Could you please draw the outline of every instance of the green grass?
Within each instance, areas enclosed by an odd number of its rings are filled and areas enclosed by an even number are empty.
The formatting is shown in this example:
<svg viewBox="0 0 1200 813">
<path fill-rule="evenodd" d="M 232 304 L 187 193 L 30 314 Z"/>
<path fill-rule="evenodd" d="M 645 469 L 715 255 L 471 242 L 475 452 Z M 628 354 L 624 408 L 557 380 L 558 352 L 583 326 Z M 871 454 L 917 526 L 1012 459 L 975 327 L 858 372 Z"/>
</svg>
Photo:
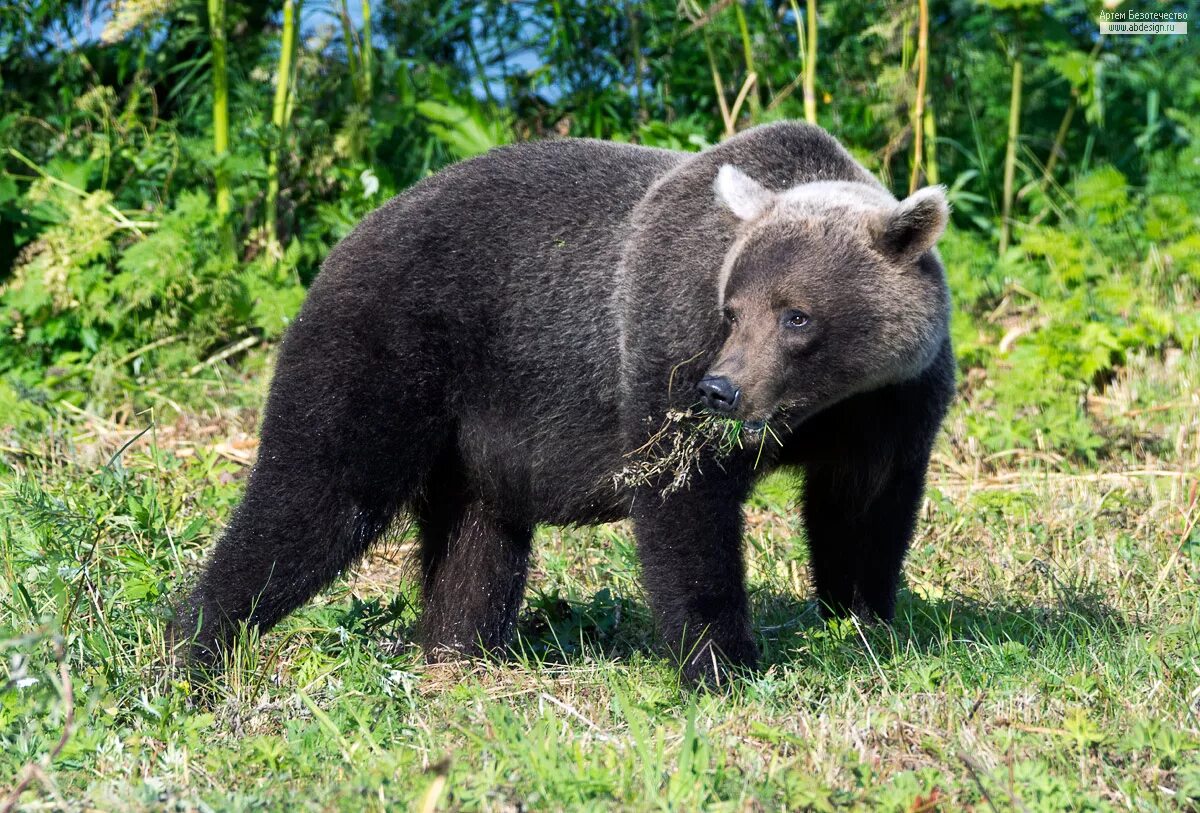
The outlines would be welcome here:
<svg viewBox="0 0 1200 813">
<path fill-rule="evenodd" d="M 229 672 L 209 686 L 195 686 L 164 669 L 163 625 L 170 599 L 194 574 L 237 498 L 253 447 L 254 405 L 266 380 L 227 381 L 185 413 L 94 415 L 62 406 L 0 436 L 0 640 L 7 675 L 0 692 L 0 782 L 30 778 L 19 802 L 28 810 L 332 810 L 435 809 L 892 810 L 1170 810 L 1200 806 L 1200 538 L 1197 490 L 1200 420 L 1195 401 L 1200 360 L 1190 353 L 1134 358 L 1090 408 L 1097 422 L 1122 420 L 1110 454 L 1088 469 L 1029 451 L 997 456 L 975 450 L 965 427 L 988 418 L 963 398 L 939 448 L 894 628 L 821 623 L 811 602 L 802 534 L 788 479 L 766 480 L 748 508 L 748 556 L 763 670 L 713 694 L 690 693 L 657 655 L 627 525 L 542 531 L 516 660 L 427 667 L 411 642 L 416 594 L 406 552 L 412 541 L 399 531 L 341 581 L 274 631 L 239 648 Z"/>
</svg>

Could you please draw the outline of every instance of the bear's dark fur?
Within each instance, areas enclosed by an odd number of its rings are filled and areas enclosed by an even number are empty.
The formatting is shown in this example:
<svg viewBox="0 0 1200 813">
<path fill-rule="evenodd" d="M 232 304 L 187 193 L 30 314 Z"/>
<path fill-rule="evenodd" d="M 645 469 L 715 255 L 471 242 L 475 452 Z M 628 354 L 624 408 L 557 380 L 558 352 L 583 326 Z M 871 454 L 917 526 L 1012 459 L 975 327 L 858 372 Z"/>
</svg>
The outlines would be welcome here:
<svg viewBox="0 0 1200 813">
<path fill-rule="evenodd" d="M 692 679 L 718 679 L 725 667 L 756 662 L 741 553 L 742 504 L 758 476 L 779 466 L 803 468 L 803 507 L 817 595 L 826 611 L 891 617 L 901 564 L 914 529 L 929 453 L 955 385 L 944 273 L 932 246 L 945 223 L 945 203 L 937 189 L 899 204 L 831 137 L 816 127 L 784 122 L 751 130 L 696 155 L 585 140 L 519 144 L 448 168 L 388 202 L 332 251 L 283 343 L 262 424 L 259 458 L 239 507 L 177 618 L 176 634 L 192 641 L 192 656 L 209 663 L 241 621 L 269 628 L 357 559 L 400 512 L 411 514 L 420 530 L 424 602 L 421 637 L 430 659 L 499 650 L 509 642 L 522 598 L 536 524 L 591 524 L 632 517 L 647 595 L 663 639 Z M 633 461 L 663 447 L 663 438 L 692 430 L 702 378 L 729 383 L 734 403 L 727 414 L 747 420 L 741 448 L 702 443 L 685 475 L 650 465 L 643 477 L 621 480 Z"/>
</svg>

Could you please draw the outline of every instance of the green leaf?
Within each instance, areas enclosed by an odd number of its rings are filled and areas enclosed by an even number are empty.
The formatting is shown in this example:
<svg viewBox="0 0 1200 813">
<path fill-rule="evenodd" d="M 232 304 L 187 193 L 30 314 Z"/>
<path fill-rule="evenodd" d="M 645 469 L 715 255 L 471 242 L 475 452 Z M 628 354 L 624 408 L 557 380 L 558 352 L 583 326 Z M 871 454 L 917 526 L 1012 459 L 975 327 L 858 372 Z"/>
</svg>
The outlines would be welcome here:
<svg viewBox="0 0 1200 813">
<path fill-rule="evenodd" d="M 430 121 L 429 130 L 459 157 L 464 158 L 481 154 L 511 141 L 511 133 L 503 117 L 499 120 L 485 118 L 481 112 L 453 102 L 445 103 L 427 100 L 417 103 L 418 113 Z"/>
</svg>

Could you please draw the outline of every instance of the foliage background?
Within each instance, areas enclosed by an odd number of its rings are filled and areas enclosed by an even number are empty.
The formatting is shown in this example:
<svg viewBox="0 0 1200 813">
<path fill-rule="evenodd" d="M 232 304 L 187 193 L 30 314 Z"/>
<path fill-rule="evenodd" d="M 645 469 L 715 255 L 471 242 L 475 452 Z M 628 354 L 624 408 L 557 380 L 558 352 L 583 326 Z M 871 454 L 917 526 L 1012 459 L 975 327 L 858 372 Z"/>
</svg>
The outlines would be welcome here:
<svg viewBox="0 0 1200 813">
<path fill-rule="evenodd" d="M 6 767 L 53 798 L 55 783 L 26 776 L 33 764 L 101 807 L 154 806 L 155 785 L 101 793 L 108 765 L 122 777 L 173 753 L 162 793 L 181 806 L 287 805 L 287 795 L 179 778 L 190 752 L 210 750 L 221 766 L 299 777 L 354 810 L 335 787 L 347 775 L 373 792 L 388 770 L 427 768 L 448 745 L 432 736 L 421 759 L 378 756 L 425 724 L 415 710 L 373 733 L 352 702 L 318 704 L 308 693 L 406 696 L 415 709 L 412 656 L 381 653 L 377 640 L 410 617 L 408 604 L 339 593 L 301 618 L 270 661 L 245 663 L 216 717 L 196 709 L 191 690 L 154 672 L 163 612 L 235 500 L 238 474 L 276 342 L 328 251 L 368 211 L 439 167 L 514 140 L 580 135 L 695 151 L 753 123 L 806 116 L 805 67 L 813 67 L 812 113 L 901 197 L 915 178 L 947 185 L 955 213 L 942 247 L 956 302 L 953 331 L 960 363 L 960 399 L 940 448 L 928 516 L 977 541 L 954 562 L 914 554 L 907 637 L 810 627 L 775 646 L 822 662 L 812 677 L 761 683 L 731 705 L 759 750 L 727 750 L 698 720 L 719 713 L 716 701 L 680 701 L 670 681 L 590 659 L 569 680 L 594 690 L 595 712 L 575 696 L 576 716 L 520 718 L 486 677 L 459 690 L 481 713 L 468 721 L 437 700 L 429 721 L 516 739 L 585 713 L 629 736 L 620 747 L 584 727 L 599 755 L 580 778 L 552 752 L 490 751 L 464 734 L 457 742 L 497 776 L 444 797 L 463 807 L 499 807 L 527 797 L 553 808 L 579 804 L 802 807 L 1008 805 L 1022 810 L 1184 805 L 1200 796 L 1196 699 L 1196 489 L 1200 250 L 1200 54 L 1196 37 L 1097 36 L 1098 1 L 932 0 L 923 41 L 920 0 L 622 0 L 426 0 L 266 2 L 259 0 L 13 0 L 0 9 L 0 481 L 1 636 L 12 657 L 0 701 Z M 950 703 L 972 698 L 990 670 L 1009 699 L 1031 691 L 1041 704 L 1009 747 L 1008 771 L 1043 789 L 1025 796 L 1005 794 L 1002 757 L 971 767 L 954 732 L 973 718 L 927 723 L 944 752 L 925 775 L 887 761 L 895 740 L 839 742 L 840 731 L 808 728 L 831 750 L 788 762 L 801 737 L 789 715 L 797 696 L 849 716 L 858 700 L 911 721 L 913 690 Z M 627 536 L 607 531 L 547 541 L 547 592 L 530 603 L 539 658 L 592 651 L 560 646 L 559 633 L 605 642 L 631 606 Z M 755 577 L 803 595 L 795 526 L 754 542 Z M 1180 475 L 1166 484 L 1076 493 L 1079 483 L 1109 483 L 1115 472 Z M 1011 594 L 949 604 L 939 591 L 951 579 L 960 586 L 1002 584 Z M 1058 565 L 1051 599 L 1004 567 Z M 375 737 L 366 775 L 352 772 L 347 728 Z M 603 559 L 615 582 L 594 582 L 566 552 L 581 546 Z M 874 679 L 882 646 L 889 688 L 841 696 L 830 687 Z M 759 592 L 759 608 L 789 631 L 797 608 Z M 1148 619 L 1175 639 L 1144 641 L 1113 617 Z M 248 746 L 209 735 L 215 721 L 256 732 Z M 442 773 L 388 788 L 413 801 Z M 636 651 L 650 639 L 637 620 L 616 652 Z M 787 497 L 768 486 L 759 506 L 786 513 Z M 1136 699 L 1134 686 L 1166 682 L 1175 693 Z M 958 500 L 960 480 L 1000 489 Z M 303 742 L 297 758 L 278 749 L 282 730 Z M 346 683 L 330 688 L 319 676 L 341 662 Z M 975 663 L 954 645 L 965 635 L 980 646 Z M 1154 2 L 1152 10 L 1191 12 L 1195 3 Z M 734 772 L 758 770 L 770 779 L 735 781 Z M 74 732 L 66 749 L 52 751 L 60 729 Z M 296 12 L 291 48 L 284 8 Z M 1061 679 L 1029 689 L 1033 674 Z"/>
<path fill-rule="evenodd" d="M 715 3 L 397 2 L 378 7 L 366 36 L 344 2 L 303 4 L 284 119 L 272 119 L 282 44 L 277 9 L 266 3 L 227 2 L 229 153 L 214 156 L 212 51 L 207 11 L 199 3 L 133 0 L 117 6 L 25 1 L 8 7 L 0 24 L 4 115 L 0 122 L 0 316 L 2 401 L 106 399 L 117 387 L 138 409 L 189 388 L 180 376 L 238 341 L 278 338 L 328 248 L 386 198 L 443 165 L 515 139 L 574 135 L 696 150 L 730 131 L 720 110 L 732 106 L 751 72 L 757 76 L 731 126 L 804 115 L 800 88 L 805 12 L 790 2 Z M 959 307 L 955 336 L 973 397 L 994 401 L 1002 419 L 970 427 L 989 452 L 1027 445 L 1089 459 L 1104 452 L 1105 442 L 1081 406 L 1087 393 L 1099 391 L 1130 349 L 1190 348 L 1196 339 L 1197 227 L 1200 86 L 1192 37 L 1097 37 L 1097 4 L 952 1 L 931 8 L 923 175 L 948 183 L 956 225 L 945 246 Z M 901 195 L 912 175 L 912 112 L 918 63 L 915 2 L 819 3 L 816 116 Z M 1001 222 L 1014 63 L 1023 67 L 1011 219 Z M 213 178 L 223 172 L 230 178 L 233 211 L 224 219 L 213 205 Z M 1009 222 L 1014 243 L 998 256 L 995 242 Z M 221 228 L 233 230 L 233 250 L 222 250 Z M 274 206 L 267 190 L 270 176 L 280 183 Z"/>
</svg>

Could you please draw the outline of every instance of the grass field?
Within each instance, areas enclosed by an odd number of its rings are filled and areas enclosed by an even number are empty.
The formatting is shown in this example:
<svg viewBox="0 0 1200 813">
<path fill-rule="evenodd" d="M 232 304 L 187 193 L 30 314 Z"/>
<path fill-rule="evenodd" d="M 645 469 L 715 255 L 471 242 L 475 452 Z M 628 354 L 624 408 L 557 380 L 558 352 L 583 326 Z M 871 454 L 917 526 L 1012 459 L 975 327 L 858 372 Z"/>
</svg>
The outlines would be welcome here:
<svg viewBox="0 0 1200 813">
<path fill-rule="evenodd" d="M 516 660 L 429 667 L 410 642 L 416 596 L 402 530 L 315 602 L 261 639 L 238 648 L 234 665 L 210 686 L 195 686 L 163 669 L 163 626 L 171 598 L 193 575 L 236 500 L 254 450 L 255 407 L 266 384 L 265 355 L 254 357 L 244 380 L 203 379 L 193 406 L 97 415 L 61 405 L 0 437 L 0 635 L 8 677 L 0 693 L 0 780 L 9 785 L 0 809 L 134 810 L 635 809 L 696 810 L 1156 810 L 1200 807 L 1200 535 L 1196 472 L 1200 467 L 1199 358 L 1176 350 L 1162 358 L 1137 356 L 1087 409 L 1098 427 L 1121 415 L 1117 452 L 1087 468 L 1047 453 L 981 454 L 966 433 L 967 416 L 986 421 L 985 406 L 964 394 L 938 450 L 894 628 L 821 622 L 811 601 L 802 532 L 787 478 L 766 480 L 749 507 L 747 549 L 764 670 L 715 693 L 691 693 L 656 655 L 628 527 L 542 531 Z"/>
</svg>

